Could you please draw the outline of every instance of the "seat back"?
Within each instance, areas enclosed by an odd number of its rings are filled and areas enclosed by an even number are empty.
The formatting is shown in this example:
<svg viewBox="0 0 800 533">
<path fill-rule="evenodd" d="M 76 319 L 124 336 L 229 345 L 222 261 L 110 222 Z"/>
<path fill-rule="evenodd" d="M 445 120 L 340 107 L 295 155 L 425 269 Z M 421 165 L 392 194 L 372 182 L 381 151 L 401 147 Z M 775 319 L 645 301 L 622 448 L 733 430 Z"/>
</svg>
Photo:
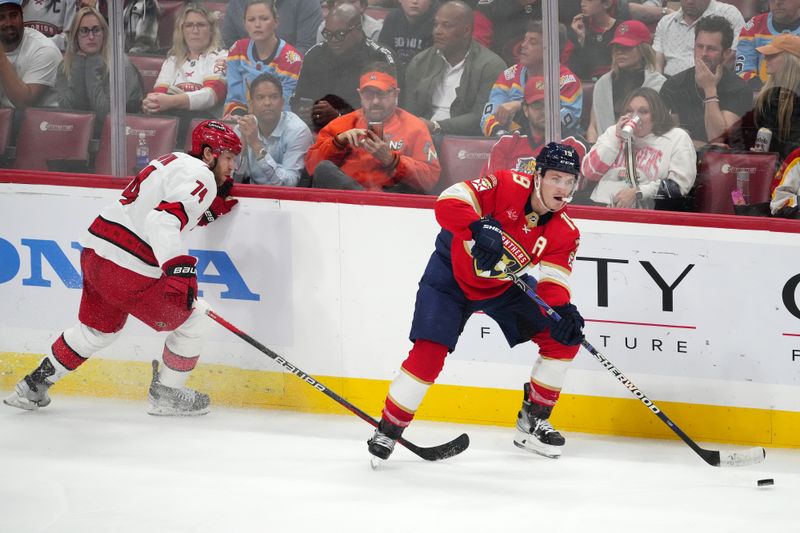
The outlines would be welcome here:
<svg viewBox="0 0 800 533">
<path fill-rule="evenodd" d="M 128 56 L 131 62 L 138 70 L 142 77 L 144 90 L 145 94 L 150 93 L 152 91 L 161 69 L 164 62 L 165 58 L 161 56 L 145 55 L 137 55 L 133 54 Z"/>
<path fill-rule="evenodd" d="M 779 160 L 779 154 L 774 152 L 726 151 L 707 151 L 701 155 L 698 167 L 696 202 L 697 211 L 705 213 L 734 214 L 734 206 L 731 194 L 737 187 L 737 174 L 744 173 L 749 176 L 749 204 L 768 202 L 770 198 L 771 188 Z"/>
<path fill-rule="evenodd" d="M 134 168 L 136 164 L 136 151 L 139 133 L 144 132 L 148 142 L 150 160 L 174 151 L 177 137 L 178 123 L 178 118 L 169 116 L 149 116 L 128 114 L 126 118 L 125 136 L 126 156 L 125 171 L 127 175 L 135 175 Z M 103 125 L 95 167 L 95 173 L 108 175 L 112 174 L 110 149 L 111 139 L 110 120 L 107 116 Z"/>
<path fill-rule="evenodd" d="M 441 167 L 441 176 L 433 193 L 439 193 L 454 183 L 479 177 L 481 171 L 488 159 L 492 148 L 497 141 L 496 139 L 479 137 L 444 135 L 438 150 Z"/>
<path fill-rule="evenodd" d="M 17 141 L 15 168 L 33 170 L 48 170 L 47 160 L 88 160 L 89 144 L 93 130 L 95 114 L 84 112 L 68 112 L 45 108 L 27 108 L 24 113 Z"/>
<path fill-rule="evenodd" d="M 0 158 L 7 152 L 13 126 L 14 108 L 0 108 Z"/>
</svg>

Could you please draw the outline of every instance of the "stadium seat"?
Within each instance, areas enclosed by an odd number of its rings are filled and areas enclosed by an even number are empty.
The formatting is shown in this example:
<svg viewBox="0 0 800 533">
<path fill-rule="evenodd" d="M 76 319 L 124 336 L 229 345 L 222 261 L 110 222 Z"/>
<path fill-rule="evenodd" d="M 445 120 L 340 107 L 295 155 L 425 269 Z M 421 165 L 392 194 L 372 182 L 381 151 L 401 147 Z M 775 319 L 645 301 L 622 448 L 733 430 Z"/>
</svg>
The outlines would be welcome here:
<svg viewBox="0 0 800 533">
<path fill-rule="evenodd" d="M 126 158 L 125 171 L 127 175 L 134 175 L 135 157 L 139 133 L 144 132 L 148 141 L 150 160 L 159 156 L 174 151 L 177 136 L 178 124 L 178 117 L 137 115 L 127 114 L 126 119 Z M 111 143 L 110 118 L 106 117 L 103 126 L 99 144 L 99 148 L 95 164 L 95 172 L 99 174 L 112 175 L 110 147 Z"/>
<path fill-rule="evenodd" d="M 442 139 L 438 153 L 441 166 L 441 176 L 433 192 L 437 194 L 451 185 L 458 182 L 478 177 L 483 167 L 489 158 L 489 154 L 497 139 L 465 136 L 445 135 Z"/>
<path fill-rule="evenodd" d="M 145 95 L 151 92 L 157 79 L 165 59 L 163 56 L 143 55 L 138 55 L 132 54 L 128 56 L 131 62 L 138 70 L 142 77 Z"/>
<path fill-rule="evenodd" d="M 187 130 L 184 144 L 183 151 L 189 153 L 191 149 L 191 143 L 192 145 L 191 136 L 192 132 L 197 125 L 205 119 L 197 118 L 192 119 Z"/>
<path fill-rule="evenodd" d="M 87 161 L 89 157 L 89 143 L 93 133 L 95 113 L 59 111 L 51 108 L 27 108 L 24 113 L 17 140 L 14 168 L 32 170 L 48 170 L 48 160 L 53 161 L 60 160 Z"/>
<path fill-rule="evenodd" d="M 749 189 L 750 195 L 749 204 L 768 202 L 770 198 L 771 188 L 779 160 L 779 154 L 774 152 L 724 151 L 709 150 L 701 153 L 698 168 L 696 199 L 696 208 L 699 213 L 735 214 L 731 193 L 737 188 L 737 172 L 747 172 L 749 176 Z"/>
<path fill-rule="evenodd" d="M 0 159 L 4 156 L 8 150 L 13 123 L 14 112 L 14 108 L 0 108 Z"/>
</svg>

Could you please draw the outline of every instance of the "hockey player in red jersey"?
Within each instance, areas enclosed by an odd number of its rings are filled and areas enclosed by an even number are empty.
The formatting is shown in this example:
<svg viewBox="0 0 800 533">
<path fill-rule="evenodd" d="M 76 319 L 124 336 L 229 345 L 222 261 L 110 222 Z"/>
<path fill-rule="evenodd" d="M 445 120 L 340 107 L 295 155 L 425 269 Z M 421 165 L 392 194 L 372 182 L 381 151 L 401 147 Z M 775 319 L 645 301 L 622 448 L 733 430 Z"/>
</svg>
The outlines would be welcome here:
<svg viewBox="0 0 800 533">
<path fill-rule="evenodd" d="M 565 210 L 577 185 L 580 161 L 574 148 L 551 142 L 538 152 L 535 175 L 505 170 L 451 186 L 440 195 L 435 205 L 435 215 L 442 228 L 436 240 L 435 248 L 420 282 L 410 336 L 413 346 L 390 388 L 378 427 L 368 442 L 368 452 L 380 459 L 387 459 L 404 430 L 411 422 L 427 391 L 442 370 L 446 354 L 453 351 L 466 322 L 473 312 L 482 311 L 499 324 L 511 347 L 531 339 L 539 348 L 539 357 L 533 366 L 530 380 L 524 384 L 524 398 L 518 417 L 515 443 L 518 447 L 549 457 L 559 457 L 565 440 L 547 420 L 557 400 L 570 362 L 576 356 L 582 337 L 583 318 L 570 300 L 569 278 L 579 243 L 579 231 Z M 552 321 L 504 275 L 505 269 L 523 275 L 533 287 L 536 281 L 525 273 L 539 265 L 538 294 L 561 315 L 562 321 Z"/>
<path fill-rule="evenodd" d="M 197 362 L 207 321 L 205 301 L 197 300 L 196 258 L 188 255 L 180 236 L 198 225 L 205 225 L 231 210 L 237 201 L 229 197 L 236 155 L 241 152 L 241 142 L 233 130 L 221 122 L 206 119 L 193 130 L 191 154 L 177 152 L 166 154 L 152 161 L 130 182 L 117 201 L 103 209 L 82 240 L 81 264 L 83 288 L 77 324 L 62 333 L 37 368 L 18 383 L 13 393 L 3 401 L 8 405 L 32 411 L 50 404 L 48 389 L 58 380 L 75 370 L 93 354 L 111 344 L 119 335 L 130 314 L 157 331 L 172 331 L 166 338 L 160 371 L 158 361 L 153 360 L 153 377 L 149 391 L 149 413 L 156 415 L 199 415 L 209 412 L 208 395 L 184 387 Z"/>
</svg>

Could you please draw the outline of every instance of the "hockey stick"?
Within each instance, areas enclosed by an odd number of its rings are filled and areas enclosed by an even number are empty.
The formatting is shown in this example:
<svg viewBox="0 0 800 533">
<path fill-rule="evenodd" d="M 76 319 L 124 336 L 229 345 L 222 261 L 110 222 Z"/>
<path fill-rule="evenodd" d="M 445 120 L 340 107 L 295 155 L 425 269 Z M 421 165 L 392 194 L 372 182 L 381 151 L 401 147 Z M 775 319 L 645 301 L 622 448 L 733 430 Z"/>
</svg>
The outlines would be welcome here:
<svg viewBox="0 0 800 533">
<path fill-rule="evenodd" d="M 285 359 L 233 325 L 209 309 L 205 311 L 209 317 L 242 339 L 249 344 L 274 360 L 299 378 L 338 403 L 374 427 L 378 427 L 378 422 L 366 413 L 346 400 L 306 373 Z M 402 438 L 396 441 L 424 460 L 433 461 L 445 459 L 459 454 L 469 447 L 469 436 L 464 433 L 452 441 L 433 447 L 420 447 Z"/>
<path fill-rule="evenodd" d="M 680 428 L 615 366 L 584 338 L 581 343 L 584 347 L 635 396 L 652 412 L 674 432 L 696 453 L 709 465 L 717 467 L 746 466 L 760 463 L 764 460 L 766 453 L 764 447 L 754 447 L 741 451 L 720 451 L 703 449 Z M 557 312 L 538 296 L 530 286 L 516 274 L 506 270 L 506 274 L 518 288 L 539 305 L 548 316 L 557 321 L 562 319 Z"/>
</svg>

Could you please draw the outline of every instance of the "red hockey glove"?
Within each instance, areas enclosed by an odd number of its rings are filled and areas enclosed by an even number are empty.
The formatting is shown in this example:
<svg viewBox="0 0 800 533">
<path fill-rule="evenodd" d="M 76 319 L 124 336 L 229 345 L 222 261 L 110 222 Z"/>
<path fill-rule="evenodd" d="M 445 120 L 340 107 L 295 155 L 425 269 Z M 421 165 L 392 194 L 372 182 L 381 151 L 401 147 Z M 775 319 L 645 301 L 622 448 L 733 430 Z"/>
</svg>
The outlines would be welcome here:
<svg viewBox="0 0 800 533">
<path fill-rule="evenodd" d="M 231 193 L 234 183 L 233 179 L 227 178 L 224 183 L 217 188 L 217 193 L 208 210 L 202 214 L 197 225 L 204 226 L 220 217 L 221 216 L 230 212 L 234 206 L 238 203 L 237 199 L 228 197 Z"/>
<path fill-rule="evenodd" d="M 196 266 L 197 259 L 191 256 L 185 255 L 181 255 L 167 261 L 161 266 L 166 276 L 166 281 L 164 295 L 164 299 L 169 302 L 182 308 L 192 309 L 193 303 L 197 295 L 198 287 L 196 276 Z"/>
</svg>

